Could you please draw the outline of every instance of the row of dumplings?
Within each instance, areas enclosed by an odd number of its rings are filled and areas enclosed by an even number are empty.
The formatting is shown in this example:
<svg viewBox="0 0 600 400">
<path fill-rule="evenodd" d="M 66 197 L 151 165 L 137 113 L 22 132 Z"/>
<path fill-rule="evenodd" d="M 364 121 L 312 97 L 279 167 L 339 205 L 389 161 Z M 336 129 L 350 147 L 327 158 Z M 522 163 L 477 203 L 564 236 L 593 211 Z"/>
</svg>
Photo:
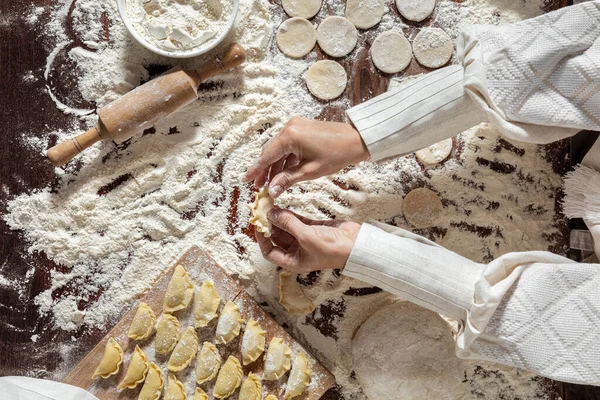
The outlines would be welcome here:
<svg viewBox="0 0 600 400">
<path fill-rule="evenodd" d="M 188 327 L 182 335 L 179 320 L 171 313 L 187 308 L 194 294 L 194 287 L 188 274 L 182 266 L 177 266 L 167 288 L 163 304 L 163 312 L 156 328 L 155 349 L 160 355 L 172 352 L 168 362 L 168 371 L 177 372 L 186 368 L 195 357 L 198 350 L 198 335 L 193 327 Z M 262 385 L 260 377 L 252 373 L 241 384 L 243 373 L 241 363 L 236 357 L 230 355 L 222 366 L 222 358 L 216 346 L 209 342 L 204 342 L 199 354 L 196 369 L 196 380 L 198 385 L 217 379 L 213 391 L 214 398 L 223 399 L 229 397 L 241 386 L 239 400 L 262 400 Z M 266 353 L 263 380 L 277 380 L 292 368 L 286 387 L 285 398 L 290 399 L 303 394 L 310 381 L 310 367 L 305 353 L 299 353 L 291 366 L 291 349 L 279 338 L 273 338 Z M 160 398 L 164 385 L 163 375 L 159 367 L 148 359 L 142 350 L 136 346 L 124 379 L 119 385 L 120 389 L 135 388 L 139 383 L 145 382 L 139 395 L 140 400 L 155 400 Z M 216 316 L 221 300 L 212 282 L 205 280 L 196 294 L 194 309 L 194 324 L 196 328 L 206 327 Z M 215 343 L 226 344 L 239 336 L 243 321 L 239 308 L 235 303 L 228 301 L 223 308 L 217 324 Z M 250 319 L 246 325 L 242 341 L 241 351 L 244 366 L 254 362 L 263 354 L 265 347 L 265 332 L 257 321 Z M 156 317 L 151 307 L 141 302 L 129 328 L 128 336 L 135 340 L 142 340 L 152 336 L 156 323 Z M 123 359 L 123 351 L 114 338 L 109 338 L 103 357 L 93 376 L 105 378 L 117 374 Z M 187 399 L 183 386 L 173 373 L 169 373 L 165 399 Z M 206 393 L 200 388 L 196 388 L 194 400 L 208 399 Z M 270 395 L 266 399 L 275 400 L 276 396 Z"/>
</svg>

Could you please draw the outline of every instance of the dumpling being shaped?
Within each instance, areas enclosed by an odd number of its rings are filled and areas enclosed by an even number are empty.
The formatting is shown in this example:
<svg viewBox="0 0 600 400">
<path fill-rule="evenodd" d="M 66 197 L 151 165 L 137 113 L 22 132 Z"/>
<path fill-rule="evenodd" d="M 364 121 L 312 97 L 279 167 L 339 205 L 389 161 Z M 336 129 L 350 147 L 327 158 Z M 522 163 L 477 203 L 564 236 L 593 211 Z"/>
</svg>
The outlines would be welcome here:
<svg viewBox="0 0 600 400">
<path fill-rule="evenodd" d="M 239 307 L 231 301 L 228 301 L 223 308 L 217 324 L 216 333 L 216 343 L 226 344 L 239 335 L 242 324 L 244 320 L 242 319 Z"/>
<path fill-rule="evenodd" d="M 131 389 L 136 387 L 139 383 L 143 382 L 145 378 L 149 368 L 148 363 L 148 358 L 137 344 L 133 353 L 125 376 L 122 381 L 118 386 L 119 389 Z"/>
<path fill-rule="evenodd" d="M 207 394 L 201 388 L 197 387 L 195 391 L 195 394 L 193 400 L 209 400 L 209 398 Z"/>
<path fill-rule="evenodd" d="M 194 294 L 194 286 L 187 272 L 182 265 L 178 265 L 175 270 L 166 290 L 163 303 L 163 312 L 170 313 L 187 308 Z"/>
<path fill-rule="evenodd" d="M 291 366 L 291 349 L 285 344 L 281 338 L 275 337 L 271 340 L 267 351 L 263 376 L 263 380 L 277 380 L 289 370 Z"/>
<path fill-rule="evenodd" d="M 209 342 L 204 342 L 199 354 L 196 367 L 196 380 L 198 385 L 199 385 L 205 382 L 212 381 L 217 375 L 222 362 L 222 359 L 218 350 L 215 345 Z"/>
<path fill-rule="evenodd" d="M 201 328 L 206 327 L 210 321 L 214 319 L 217 315 L 217 311 L 219 307 L 221 299 L 216 290 L 213 282 L 208 281 L 204 281 L 197 293 L 195 297 L 194 314 L 195 328 Z"/>
<path fill-rule="evenodd" d="M 150 306 L 144 302 L 140 302 L 137 310 L 131 323 L 128 333 L 128 337 L 135 340 L 141 340 L 146 338 L 150 336 L 153 332 L 156 321 L 156 317 L 154 312 Z"/>
<path fill-rule="evenodd" d="M 223 399 L 231 396 L 240 385 L 242 380 L 243 373 L 240 361 L 235 356 L 229 356 L 229 357 L 219 372 L 213 391 L 213 396 L 219 399 Z"/>
<path fill-rule="evenodd" d="M 251 372 L 241 386 L 239 396 L 239 400 L 262 400 L 262 386 L 260 378 L 254 373 Z"/>
<path fill-rule="evenodd" d="M 114 338 L 110 337 L 107 342 L 105 348 L 102 358 L 91 379 L 95 379 L 99 377 L 107 378 L 118 373 L 120 366 L 123 361 L 123 351 L 120 345 L 116 342 Z"/>
<path fill-rule="evenodd" d="M 311 299 L 306 296 L 302 288 L 296 279 L 297 275 L 286 271 L 280 271 L 280 278 L 279 289 L 280 295 L 279 302 L 290 314 L 305 315 L 314 311 L 315 307 Z"/>
<path fill-rule="evenodd" d="M 183 385 L 177 378 L 174 374 L 170 373 L 168 375 L 168 382 L 166 390 L 165 389 L 164 400 L 186 400 L 187 396 Z"/>
<path fill-rule="evenodd" d="M 250 219 L 249 220 L 250 224 L 254 225 L 257 231 L 263 233 L 266 238 L 271 236 L 272 225 L 267 217 L 267 213 L 272 207 L 273 209 L 274 202 L 269 193 L 267 185 L 265 185 L 260 191 L 255 193 L 255 200 L 249 206 L 251 213 Z"/>
<path fill-rule="evenodd" d="M 198 348 L 198 337 L 194 327 L 188 327 L 175 347 L 168 361 L 168 369 L 175 372 L 183 370 L 189 365 L 196 355 Z"/>
<path fill-rule="evenodd" d="M 155 363 L 151 362 L 149 365 L 149 369 L 143 386 L 138 396 L 138 400 L 158 400 L 162 393 L 164 385 L 164 379 L 163 374 L 160 368 Z"/>
<path fill-rule="evenodd" d="M 265 347 L 265 332 L 256 320 L 250 319 L 246 325 L 244 334 L 242 340 L 242 345 L 241 349 L 242 353 L 243 364 L 247 365 L 257 360 L 264 351 Z"/>
<path fill-rule="evenodd" d="M 181 336 L 181 328 L 179 320 L 174 315 L 163 313 L 159 320 L 155 337 L 155 349 L 158 354 L 167 354 L 173 350 Z"/>
<path fill-rule="evenodd" d="M 301 352 L 294 359 L 289 377 L 286 385 L 285 398 L 287 400 L 302 395 L 310 383 L 310 377 L 311 371 L 306 354 Z"/>
</svg>

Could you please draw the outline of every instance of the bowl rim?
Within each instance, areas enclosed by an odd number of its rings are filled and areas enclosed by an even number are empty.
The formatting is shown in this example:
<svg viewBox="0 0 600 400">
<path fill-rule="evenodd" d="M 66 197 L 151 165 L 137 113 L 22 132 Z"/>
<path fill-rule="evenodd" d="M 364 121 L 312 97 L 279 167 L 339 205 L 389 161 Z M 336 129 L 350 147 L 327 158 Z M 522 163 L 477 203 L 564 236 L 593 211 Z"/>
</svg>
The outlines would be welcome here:
<svg viewBox="0 0 600 400">
<path fill-rule="evenodd" d="M 149 42 L 140 35 L 133 26 L 127 15 L 127 0 L 116 0 L 118 12 L 122 20 L 130 35 L 141 45 L 147 49 L 155 53 L 166 57 L 175 58 L 190 58 L 205 54 L 219 45 L 232 30 L 239 10 L 239 0 L 232 0 L 233 4 L 232 11 L 226 27 L 213 42 L 211 42 L 208 46 L 200 47 L 196 49 L 179 52 L 175 52 L 162 49 Z"/>
</svg>

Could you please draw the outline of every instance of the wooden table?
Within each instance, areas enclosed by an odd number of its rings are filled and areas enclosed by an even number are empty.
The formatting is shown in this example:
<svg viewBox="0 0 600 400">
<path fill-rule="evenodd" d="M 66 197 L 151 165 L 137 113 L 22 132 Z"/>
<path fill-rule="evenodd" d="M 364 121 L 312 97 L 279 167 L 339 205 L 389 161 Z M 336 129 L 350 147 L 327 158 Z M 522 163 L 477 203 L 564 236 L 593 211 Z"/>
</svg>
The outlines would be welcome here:
<svg viewBox="0 0 600 400">
<path fill-rule="evenodd" d="M 0 213 L 5 213 L 7 200 L 18 194 L 58 184 L 53 168 L 39 152 L 26 144 L 23 138 L 40 137 L 46 132 L 67 128 L 68 120 L 44 91 L 45 82 L 42 76 L 48 51 L 35 31 L 36 27 L 23 22 L 26 13 L 33 6 L 47 6 L 55 4 L 55 0 L 0 0 L 0 161 Z M 0 282 L 0 375 L 32 375 L 44 378 L 63 360 L 59 345 L 71 342 L 71 333 L 43 328 L 51 322 L 39 315 L 33 299 L 50 286 L 50 271 L 64 269 L 41 254 L 29 254 L 27 245 L 21 233 L 10 230 L 0 218 L 0 275 L 8 280 L 19 282 L 22 288 L 18 293 Z M 359 61 L 352 63 L 340 61 L 348 71 L 352 89 L 347 92 L 351 105 L 385 92 L 391 76 L 378 73 L 371 64 L 367 52 L 359 53 Z M 597 398 L 600 394 L 598 390 L 553 382 L 551 391 L 565 399 Z M 73 78 L 56 80 L 57 89 L 83 107 L 94 105 L 85 105 L 78 94 Z M 82 355 L 90 350 L 106 332 L 95 331 L 78 339 L 76 344 Z M 342 119 L 344 110 L 330 108 L 321 117 L 334 120 Z M 547 0 L 549 10 L 567 5 L 567 0 Z M 26 83 L 22 78 L 30 70 L 39 80 Z M 424 72 L 414 61 L 408 69 L 409 74 Z M 330 391 L 326 399 L 340 399 L 336 391 Z M 37 23 L 38 29 L 45 23 L 45 12 Z M 30 338 L 35 334 L 40 335 L 36 343 Z M 80 42 L 70 31 L 75 44 Z M 375 39 L 368 34 L 364 37 L 369 41 Z M 49 146 L 56 139 L 49 138 Z M 412 30 L 418 24 L 409 24 Z"/>
</svg>

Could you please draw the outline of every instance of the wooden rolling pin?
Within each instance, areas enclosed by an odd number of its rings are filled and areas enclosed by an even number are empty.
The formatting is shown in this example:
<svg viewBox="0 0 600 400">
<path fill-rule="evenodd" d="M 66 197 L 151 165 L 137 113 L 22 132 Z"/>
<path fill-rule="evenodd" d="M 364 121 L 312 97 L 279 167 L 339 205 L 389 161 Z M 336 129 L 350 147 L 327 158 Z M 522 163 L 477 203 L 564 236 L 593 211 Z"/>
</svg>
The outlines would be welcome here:
<svg viewBox="0 0 600 400">
<path fill-rule="evenodd" d="M 119 144 L 140 132 L 151 127 L 160 120 L 187 105 L 197 99 L 197 90 L 201 82 L 213 76 L 235 67 L 244 62 L 246 57 L 244 49 L 238 44 L 234 44 L 223 56 L 214 58 L 200 69 L 195 71 L 187 71 L 177 67 L 150 81 L 126 94 L 119 99 L 98 110 L 99 119 L 97 125 L 86 132 L 70 140 L 60 143 L 49 149 L 47 155 L 52 164 L 57 167 L 62 166 L 88 147 L 100 140 L 112 140 Z"/>
</svg>

